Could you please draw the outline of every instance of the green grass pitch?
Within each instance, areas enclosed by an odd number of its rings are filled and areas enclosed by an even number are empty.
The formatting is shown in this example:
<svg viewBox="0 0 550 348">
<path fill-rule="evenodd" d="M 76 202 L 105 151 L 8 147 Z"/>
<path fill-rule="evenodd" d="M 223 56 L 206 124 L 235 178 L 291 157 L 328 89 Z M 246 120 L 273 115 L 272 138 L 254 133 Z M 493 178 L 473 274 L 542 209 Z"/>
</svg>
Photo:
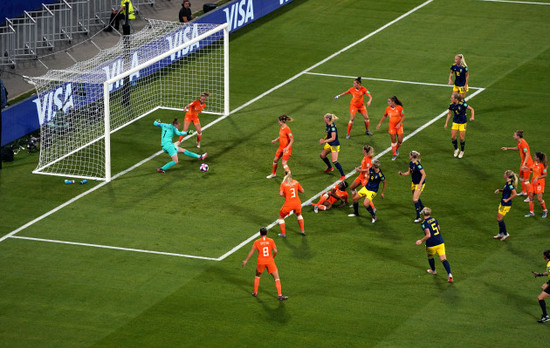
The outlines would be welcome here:
<svg viewBox="0 0 550 348">
<path fill-rule="evenodd" d="M 528 204 L 517 198 L 505 220 L 511 236 L 505 243 L 490 238 L 499 230 L 495 218 L 500 197 L 492 192 L 503 185 L 503 171 L 519 169 L 519 154 L 501 151 L 500 146 L 514 146 L 513 130 L 523 129 L 532 151 L 550 152 L 548 116 L 545 103 L 549 98 L 548 68 L 550 61 L 550 6 L 501 2 L 435 0 L 319 65 L 315 65 L 424 3 L 420 0 L 356 1 L 297 0 L 231 36 L 231 110 L 235 109 L 298 74 L 307 71 L 204 131 L 201 151 L 208 151 L 209 173 L 199 172 L 200 161 L 180 156 L 180 164 L 161 175 L 154 171 L 169 160 L 162 154 L 32 224 L 21 227 L 100 184 L 64 185 L 62 178 L 31 174 L 38 156 L 20 154 L 0 172 L 0 347 L 178 347 L 261 346 L 362 347 L 445 346 L 454 347 L 541 346 L 547 343 L 549 325 L 536 323 L 541 311 L 536 300 L 543 278 L 533 279 L 529 271 L 543 271 L 542 251 L 550 247 L 550 220 L 541 219 L 537 202 L 534 218 L 524 219 Z M 278 136 L 277 116 L 285 112 L 295 119 L 290 125 L 296 140 L 290 163 L 294 176 L 305 187 L 304 202 L 337 180 L 338 174 L 324 174 L 318 141 L 324 134 L 323 113 L 337 113 L 342 147 L 339 160 L 347 173 L 361 162 L 361 145 L 371 143 L 379 154 L 390 145 L 386 122 L 372 137 L 365 136 L 361 122 L 356 121 L 350 140 L 343 140 L 348 119 L 349 96 L 334 102 L 333 97 L 352 86 L 352 77 L 362 76 L 374 99 L 369 111 L 372 129 L 381 118 L 389 96 L 396 95 L 404 102 L 406 136 L 446 110 L 451 88 L 429 84 L 446 84 L 454 55 L 463 52 L 470 69 L 470 86 L 484 88 L 468 102 L 475 108 L 476 121 L 468 123 L 465 158 L 453 159 L 449 130 L 443 128 L 444 116 L 406 141 L 396 162 L 387 153 L 380 158 L 388 183 L 385 200 L 375 198 L 379 220 L 374 226 L 365 210 L 360 218 L 348 219 L 349 207 L 314 214 L 310 206 L 303 208 L 307 237 L 300 236 L 295 216 L 287 218 L 287 240 L 277 238 L 278 226 L 269 230 L 280 251 L 276 259 L 287 301 L 279 303 L 271 276 L 263 275 L 258 298 L 253 298 L 254 259 L 243 270 L 240 265 L 252 243 L 235 248 L 276 219 L 283 200 L 278 195 L 281 167 L 277 179 L 266 180 L 276 148 L 270 141 Z M 437 276 L 428 275 L 424 248 L 413 243 L 423 235 L 414 217 L 409 178 L 396 175 L 408 167 L 407 152 L 420 151 L 428 180 L 421 198 L 440 222 L 455 283 L 448 284 L 442 264 L 436 259 Z M 154 119 L 170 120 L 176 113 L 162 110 L 121 130 L 112 137 L 113 173 L 119 173 L 159 151 L 159 129 L 151 125 Z M 215 115 L 201 115 L 203 127 L 215 119 Z M 195 151 L 193 138 L 189 139 L 188 149 Z"/>
</svg>

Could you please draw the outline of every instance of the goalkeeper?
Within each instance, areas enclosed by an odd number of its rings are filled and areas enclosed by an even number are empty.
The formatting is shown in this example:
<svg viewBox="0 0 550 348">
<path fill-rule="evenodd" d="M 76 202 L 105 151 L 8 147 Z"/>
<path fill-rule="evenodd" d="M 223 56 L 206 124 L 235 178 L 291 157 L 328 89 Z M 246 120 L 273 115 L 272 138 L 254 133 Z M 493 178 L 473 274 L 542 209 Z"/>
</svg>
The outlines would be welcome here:
<svg viewBox="0 0 550 348">
<path fill-rule="evenodd" d="M 207 157 L 207 153 L 200 155 L 197 154 L 175 145 L 172 140 L 175 135 L 181 136 L 182 135 L 192 134 L 193 133 L 192 129 L 186 132 L 179 131 L 180 123 L 176 117 L 171 124 L 162 123 L 158 120 L 154 121 L 154 126 L 162 127 L 161 144 L 163 151 L 167 153 L 172 159 L 171 161 L 167 163 L 162 167 L 157 169 L 157 172 L 161 173 L 165 173 L 167 169 L 177 164 L 178 162 L 178 153 L 181 152 L 185 155 L 195 158 L 199 158 L 203 160 Z"/>
</svg>

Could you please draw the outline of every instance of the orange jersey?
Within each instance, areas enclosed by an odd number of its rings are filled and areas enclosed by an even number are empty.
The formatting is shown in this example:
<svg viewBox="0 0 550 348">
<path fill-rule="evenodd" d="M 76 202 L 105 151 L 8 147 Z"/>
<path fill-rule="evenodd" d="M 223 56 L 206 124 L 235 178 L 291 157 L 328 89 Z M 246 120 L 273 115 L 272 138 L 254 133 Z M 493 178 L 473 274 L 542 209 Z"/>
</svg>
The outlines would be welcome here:
<svg viewBox="0 0 550 348">
<path fill-rule="evenodd" d="M 282 125 L 279 132 L 279 148 L 284 148 L 289 144 L 290 140 L 292 137 L 292 133 L 289 127 L 285 125 L 284 129 Z"/>
<path fill-rule="evenodd" d="M 361 86 L 358 91 L 355 87 L 351 87 L 348 91 L 344 92 L 347 94 L 352 94 L 352 98 L 350 104 L 351 105 L 359 108 L 363 106 L 364 105 L 364 101 L 363 96 L 366 95 L 370 95 L 370 92 L 363 86 Z"/>
<path fill-rule="evenodd" d="M 262 236 L 262 237 L 256 240 L 253 245 L 254 249 L 258 250 L 258 261 L 257 259 L 258 264 L 266 264 L 274 261 L 273 255 L 273 251 L 276 247 L 274 240 L 266 236 Z"/>
<path fill-rule="evenodd" d="M 520 144 L 519 142 L 518 147 L 520 154 L 521 161 L 521 165 L 522 167 L 526 157 L 527 157 L 527 160 L 525 165 L 527 168 L 531 168 L 533 164 L 533 161 L 530 153 L 530 149 L 529 146 L 525 140 L 526 139 L 521 139 Z"/>
<path fill-rule="evenodd" d="M 366 169 L 368 170 L 371 166 L 372 158 L 368 156 L 366 156 L 362 159 L 361 164 L 361 169 L 365 170 Z M 366 179 L 367 178 L 365 178 L 368 172 L 368 171 L 366 172 L 360 172 L 359 177 L 362 181 Z M 364 184 L 363 185 L 364 187 Z"/>
<path fill-rule="evenodd" d="M 401 121 L 404 114 L 402 106 L 398 105 L 397 104 L 394 108 L 390 107 L 391 106 L 386 107 L 385 114 L 387 116 L 389 116 L 389 124 L 390 128 L 395 128 L 395 125 Z"/>
<path fill-rule="evenodd" d="M 535 181 L 535 178 L 542 176 L 547 174 L 547 170 L 546 166 L 545 168 L 543 163 L 541 163 L 535 162 L 533 166 L 533 185 L 540 185 L 544 186 L 545 184 L 545 178 L 539 179 Z"/>
<path fill-rule="evenodd" d="M 285 205 L 299 206 L 301 205 L 301 201 L 298 195 L 299 192 L 304 190 L 303 189 L 299 182 L 293 179 L 291 183 L 287 183 L 286 181 L 281 184 L 280 189 L 283 193 L 285 198 Z"/>
<path fill-rule="evenodd" d="M 335 190 L 335 195 L 342 199 L 347 200 L 348 196 L 348 195 L 347 191 L 341 191 L 338 186 L 339 185 L 336 185 L 332 188 Z M 337 201 L 334 197 L 330 196 L 328 200 L 331 204 L 335 203 Z"/>
<path fill-rule="evenodd" d="M 187 106 L 189 107 L 189 108 L 185 116 L 194 117 L 198 117 L 199 113 L 205 108 L 206 108 L 206 104 L 201 104 L 200 100 L 196 100 Z"/>
</svg>

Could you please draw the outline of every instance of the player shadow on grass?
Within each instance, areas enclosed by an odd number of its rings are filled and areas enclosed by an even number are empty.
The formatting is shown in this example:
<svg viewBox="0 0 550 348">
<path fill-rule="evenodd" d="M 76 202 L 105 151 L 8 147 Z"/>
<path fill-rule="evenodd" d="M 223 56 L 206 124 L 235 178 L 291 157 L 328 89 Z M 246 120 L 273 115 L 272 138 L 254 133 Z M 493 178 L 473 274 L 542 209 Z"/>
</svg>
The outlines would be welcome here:
<svg viewBox="0 0 550 348">
<path fill-rule="evenodd" d="M 291 250 L 294 258 L 304 260 L 310 260 L 317 254 L 311 250 L 309 246 L 308 239 L 307 241 L 308 236 L 304 237 L 300 235 L 297 231 L 290 231 L 287 238 L 283 238 L 282 241 L 285 245 L 287 247 Z M 294 243 L 294 242 L 299 239 L 299 243 Z"/>
<path fill-rule="evenodd" d="M 538 312 L 532 309 L 536 307 L 536 297 L 537 291 L 536 287 L 530 296 L 522 296 L 517 294 L 520 292 L 517 288 L 512 288 L 498 285 L 498 282 L 487 282 L 483 280 L 478 280 L 481 284 L 485 285 L 487 289 L 491 289 L 492 297 L 497 296 L 502 299 L 502 305 L 507 307 L 511 305 L 514 305 L 518 311 L 523 313 L 536 320 L 536 319 L 540 318 L 536 315 Z M 526 274 L 526 279 L 533 278 L 527 271 Z"/>
</svg>

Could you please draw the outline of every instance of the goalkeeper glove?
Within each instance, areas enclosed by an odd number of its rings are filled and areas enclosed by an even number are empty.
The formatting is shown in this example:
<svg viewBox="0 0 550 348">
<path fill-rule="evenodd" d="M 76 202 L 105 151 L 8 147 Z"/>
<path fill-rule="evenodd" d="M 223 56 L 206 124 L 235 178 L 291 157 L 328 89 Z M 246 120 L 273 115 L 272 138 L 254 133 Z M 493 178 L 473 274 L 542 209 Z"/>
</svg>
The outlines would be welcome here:
<svg viewBox="0 0 550 348">
<path fill-rule="evenodd" d="M 195 132 L 192 130 L 188 130 L 187 133 L 187 135 L 191 135 Z"/>
<path fill-rule="evenodd" d="M 155 122 L 160 123 L 162 122 L 160 121 L 162 120 L 158 119 L 156 120 L 155 121 Z"/>
<path fill-rule="evenodd" d="M 334 97 L 334 100 L 337 100 L 339 97 L 339 95 L 338 95 Z"/>
</svg>

